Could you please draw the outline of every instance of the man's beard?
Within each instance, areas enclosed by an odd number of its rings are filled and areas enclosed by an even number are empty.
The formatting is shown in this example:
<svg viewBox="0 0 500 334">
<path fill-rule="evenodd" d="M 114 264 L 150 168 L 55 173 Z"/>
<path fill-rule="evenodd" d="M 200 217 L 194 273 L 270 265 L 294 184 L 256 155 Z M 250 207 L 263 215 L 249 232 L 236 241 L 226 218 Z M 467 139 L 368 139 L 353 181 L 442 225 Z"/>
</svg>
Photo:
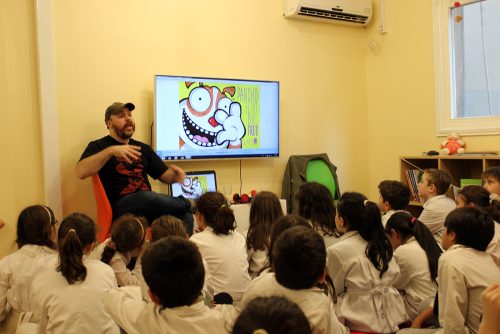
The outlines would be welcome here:
<svg viewBox="0 0 500 334">
<path fill-rule="evenodd" d="M 118 136 L 123 139 L 128 139 L 132 137 L 135 131 L 135 124 L 131 123 L 133 124 L 128 123 L 130 124 L 126 124 L 122 129 L 118 129 L 118 128 L 113 126 L 113 128 Z M 131 125 L 132 126 L 132 130 L 130 131 L 126 131 L 125 128 Z"/>
</svg>

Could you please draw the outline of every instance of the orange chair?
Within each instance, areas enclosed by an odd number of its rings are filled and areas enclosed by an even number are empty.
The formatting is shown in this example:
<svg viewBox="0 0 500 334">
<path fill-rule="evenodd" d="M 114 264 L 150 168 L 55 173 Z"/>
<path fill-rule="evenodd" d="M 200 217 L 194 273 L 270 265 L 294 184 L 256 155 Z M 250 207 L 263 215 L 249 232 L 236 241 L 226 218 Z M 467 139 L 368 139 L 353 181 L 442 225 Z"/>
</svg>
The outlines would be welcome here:
<svg viewBox="0 0 500 334">
<path fill-rule="evenodd" d="M 101 244 L 109 235 L 111 225 L 113 217 L 111 205 L 110 204 L 105 191 L 97 173 L 92 176 L 92 182 L 95 199 L 96 202 L 97 212 L 98 240 Z"/>
</svg>

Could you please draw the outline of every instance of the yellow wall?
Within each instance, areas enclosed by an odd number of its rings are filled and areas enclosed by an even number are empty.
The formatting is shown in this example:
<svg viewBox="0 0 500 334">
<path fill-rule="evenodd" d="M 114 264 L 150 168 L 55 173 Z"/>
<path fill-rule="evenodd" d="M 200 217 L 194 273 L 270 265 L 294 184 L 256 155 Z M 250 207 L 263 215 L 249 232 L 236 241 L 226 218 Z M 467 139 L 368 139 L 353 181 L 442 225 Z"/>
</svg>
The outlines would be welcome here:
<svg viewBox="0 0 500 334">
<path fill-rule="evenodd" d="M 79 181 L 74 175 L 73 167 L 88 142 L 107 134 L 103 118 L 105 108 L 114 101 L 133 102 L 137 106 L 134 115 L 137 125 L 135 139 L 150 142 L 149 131 L 154 109 L 153 75 L 160 74 L 275 80 L 281 81 L 281 157 L 277 159 L 242 160 L 243 192 L 248 192 L 252 189 L 280 192 L 283 172 L 289 155 L 326 152 L 339 168 L 342 190 L 352 189 L 367 190 L 366 159 L 359 156 L 358 147 L 365 147 L 367 139 L 363 30 L 324 24 L 287 20 L 282 18 L 282 1 L 237 1 L 229 0 L 207 1 L 192 0 L 172 1 L 157 0 L 153 1 L 92 0 L 87 1 L 53 1 L 53 20 L 61 148 L 62 196 L 65 214 L 77 210 L 93 214 L 94 206 L 90 180 Z M 219 187 L 230 183 L 234 192 L 239 192 L 239 160 L 178 163 L 186 170 L 213 169 L 217 170 Z"/>
<path fill-rule="evenodd" d="M 74 174 L 73 168 L 87 142 L 107 134 L 103 119 L 104 110 L 112 101 L 134 102 L 137 108 L 134 112 L 137 125 L 136 139 L 150 142 L 149 128 L 153 115 L 153 74 L 164 74 L 276 80 L 281 81 L 281 158 L 242 160 L 243 191 L 268 189 L 280 193 L 283 170 L 289 155 L 326 152 L 339 169 L 341 191 L 356 190 L 377 198 L 377 185 L 382 179 L 399 179 L 398 157 L 437 148 L 442 139 L 435 134 L 434 52 L 432 26 L 432 0 L 416 2 L 386 1 L 389 34 L 381 35 L 376 31 L 378 0 L 375 4 L 375 21 L 368 30 L 283 19 L 281 1 L 256 0 L 248 1 L 151 0 L 147 1 L 99 0 L 73 1 L 53 0 L 52 5 L 59 128 L 60 144 L 62 190 L 64 214 L 79 210 L 96 217 L 90 180 L 79 181 Z M 4 176 L 0 215 L 9 225 L 0 231 L 0 257 L 13 245 L 16 216 L 24 206 L 44 201 L 41 152 L 33 0 L 8 0 L 0 2 L 0 78 L 0 91 L 2 103 L 3 138 L 1 171 Z M 231 184 L 234 192 L 239 191 L 239 160 L 226 161 L 184 162 L 180 165 L 187 170 L 217 169 L 219 185 Z M 498 149 L 498 136 L 464 137 L 471 150 Z"/>
<path fill-rule="evenodd" d="M 2 187 L 0 191 L 0 218 L 6 221 L 7 225 L 0 232 L 0 257 L 14 248 L 15 233 L 18 213 L 26 206 L 44 202 L 43 175 L 43 169 L 40 142 L 40 119 L 39 115 L 37 66 L 35 42 L 35 28 L 33 0 L 7 0 L 0 2 L 0 99 L 1 103 L 0 160 L 0 175 L 2 175 Z"/>
<path fill-rule="evenodd" d="M 376 24 L 366 31 L 366 66 L 368 133 L 369 142 L 368 163 L 370 197 L 374 199 L 378 198 L 377 184 L 383 179 L 399 179 L 399 155 L 420 155 L 423 151 L 438 150 L 440 144 L 445 138 L 436 136 L 436 120 L 434 62 L 433 21 L 432 0 L 424 1 L 386 1 L 386 15 L 389 32 L 385 35 L 380 35 L 376 30 Z M 484 150 L 499 150 L 499 135 L 495 136 L 467 136 L 463 137 L 468 149 L 475 151 Z M 379 0 L 375 4 L 375 9 L 378 13 Z M 369 48 L 370 41 L 375 48 Z"/>
</svg>

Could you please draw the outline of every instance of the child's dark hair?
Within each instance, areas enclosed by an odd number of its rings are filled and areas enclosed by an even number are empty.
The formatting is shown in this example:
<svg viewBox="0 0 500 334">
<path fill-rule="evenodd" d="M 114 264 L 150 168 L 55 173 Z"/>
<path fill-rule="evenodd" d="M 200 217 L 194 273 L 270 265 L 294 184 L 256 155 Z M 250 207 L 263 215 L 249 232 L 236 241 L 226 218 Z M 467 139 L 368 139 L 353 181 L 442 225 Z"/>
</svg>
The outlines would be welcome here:
<svg viewBox="0 0 500 334">
<path fill-rule="evenodd" d="M 387 201 L 393 210 L 404 210 L 409 203 L 411 195 L 408 187 L 402 183 L 398 181 L 388 180 L 383 180 L 378 186 L 379 191 L 383 201 Z"/>
<path fill-rule="evenodd" d="M 410 214 L 406 212 L 397 212 L 390 217 L 385 227 L 385 231 L 389 234 L 392 229 L 399 235 L 402 240 L 406 240 L 414 236 L 416 240 L 425 252 L 427 256 L 429 268 L 432 280 L 436 280 L 437 277 L 438 263 L 439 258 L 442 253 L 441 249 L 437 243 L 432 233 L 425 225 Z"/>
<path fill-rule="evenodd" d="M 170 215 L 164 215 L 152 221 L 151 228 L 151 241 L 154 242 L 164 237 L 171 236 L 176 236 L 186 238 L 187 235 L 185 227 L 183 223 L 180 219 Z"/>
<path fill-rule="evenodd" d="M 492 199 L 490 202 L 490 204 L 487 208 L 487 210 L 492 216 L 494 220 L 497 224 L 500 223 L 500 201 Z"/>
<path fill-rule="evenodd" d="M 427 174 L 427 178 L 428 184 L 432 184 L 436 187 L 436 191 L 437 195 L 441 195 L 445 194 L 448 190 L 450 186 L 451 182 L 451 178 L 449 174 L 445 171 L 433 168 L 429 169 L 425 169 L 423 173 Z"/>
<path fill-rule="evenodd" d="M 286 230 L 292 227 L 297 226 L 303 226 L 312 229 L 312 228 L 308 221 L 301 217 L 297 215 L 290 214 L 280 217 L 274 224 L 271 229 L 270 238 L 270 245 L 269 243 L 267 266 L 262 270 L 269 268 L 272 270 L 272 263 L 273 261 L 272 256 L 272 252 L 275 243 L 278 237 Z"/>
<path fill-rule="evenodd" d="M 141 217 L 137 217 L 131 214 L 124 214 L 118 218 L 113 222 L 110 235 L 112 243 L 104 248 L 101 259 L 102 262 L 109 264 L 111 260 L 117 251 L 123 254 L 127 252 L 135 249 L 141 246 L 145 241 L 147 226 L 147 222 L 145 218 Z"/>
<path fill-rule="evenodd" d="M 492 166 L 494 167 L 490 167 L 484 170 L 482 174 L 482 179 L 484 179 L 488 177 L 492 177 L 496 179 L 499 183 L 500 181 L 500 166 Z"/>
<path fill-rule="evenodd" d="M 264 250 L 269 248 L 271 225 L 279 218 L 283 216 L 283 211 L 278 197 L 274 193 L 267 191 L 260 191 L 252 200 L 250 210 L 249 227 L 246 241 L 247 245 L 247 249 Z"/>
<path fill-rule="evenodd" d="M 326 251 L 323 239 L 318 233 L 310 228 L 302 226 L 295 226 L 283 232 L 277 239 L 272 251 L 273 261 L 273 269 L 277 281 L 286 288 L 297 290 L 310 288 L 314 286 L 325 272 L 326 256 Z"/>
<path fill-rule="evenodd" d="M 491 214 L 493 218 L 496 222 L 500 222 L 500 202 L 496 200 L 490 200 L 490 193 L 484 188 L 480 186 L 476 185 L 470 185 L 466 186 L 458 192 L 457 196 L 461 196 L 463 199 L 465 204 L 473 204 L 484 209 Z"/>
<path fill-rule="evenodd" d="M 335 224 L 335 207 L 333 198 L 328 188 L 321 184 L 314 182 L 304 183 L 300 188 L 296 196 L 299 203 L 299 215 L 308 220 L 312 223 L 314 229 L 323 235 L 334 236 L 339 236 Z"/>
<path fill-rule="evenodd" d="M 96 240 L 96 225 L 92 219 L 84 214 L 80 213 L 73 213 L 63 219 L 59 228 L 58 233 L 59 255 L 60 263 L 57 269 L 66 279 L 70 285 L 78 281 L 84 281 L 88 272 L 83 262 L 83 252 L 85 248 Z"/>
<path fill-rule="evenodd" d="M 454 232 L 456 237 L 455 243 L 470 247 L 480 251 L 484 251 L 486 250 L 494 235 L 494 222 L 492 216 L 487 212 L 482 209 L 473 207 L 466 207 L 462 208 L 458 208 L 450 212 L 445 219 L 444 225 L 447 229 L 445 233 L 449 234 L 449 233 Z"/>
<path fill-rule="evenodd" d="M 201 256 L 197 246 L 192 242 L 181 237 L 172 236 L 168 236 L 157 241 L 151 244 L 145 252 L 142 258 L 142 270 L 143 276 L 152 293 L 158 297 L 162 306 L 169 308 L 181 306 L 188 306 L 194 303 L 200 295 L 203 286 L 205 273 Z"/>
<path fill-rule="evenodd" d="M 220 234 L 227 235 L 236 228 L 236 224 L 233 211 L 229 206 L 227 201 L 223 194 L 216 192 L 206 192 L 196 200 L 196 205 L 197 211 L 201 213 L 204 217 L 206 224 L 212 228 L 215 234 Z"/>
<path fill-rule="evenodd" d="M 310 325 L 308 320 L 298 305 L 284 297 L 274 296 L 268 297 L 257 297 L 249 302 L 237 318 L 232 330 L 232 334 L 249 334 L 258 333 L 259 329 L 268 334 L 307 334 L 312 333 Z"/>
<path fill-rule="evenodd" d="M 465 204 L 470 204 L 472 203 L 480 207 L 484 208 L 488 207 L 490 203 L 489 192 L 484 188 L 480 186 L 476 185 L 469 185 L 458 191 L 457 196 L 461 195 L 464 200 Z"/>
<path fill-rule="evenodd" d="M 17 223 L 17 237 L 16 242 L 19 248 L 27 244 L 45 246 L 56 250 L 56 245 L 52 237 L 52 230 L 57 221 L 52 210 L 48 206 L 38 205 L 34 205 L 23 209 L 19 215 Z"/>
<path fill-rule="evenodd" d="M 368 201 L 364 195 L 356 192 L 349 192 L 343 194 L 340 199 L 337 208 L 338 215 L 343 219 L 347 226 L 347 231 L 358 231 L 361 236 L 368 242 L 365 253 L 377 270 L 380 270 L 380 278 L 388 270 L 388 266 L 393 254 L 391 243 L 382 225 L 380 211 L 378 207 L 374 202 Z"/>
</svg>

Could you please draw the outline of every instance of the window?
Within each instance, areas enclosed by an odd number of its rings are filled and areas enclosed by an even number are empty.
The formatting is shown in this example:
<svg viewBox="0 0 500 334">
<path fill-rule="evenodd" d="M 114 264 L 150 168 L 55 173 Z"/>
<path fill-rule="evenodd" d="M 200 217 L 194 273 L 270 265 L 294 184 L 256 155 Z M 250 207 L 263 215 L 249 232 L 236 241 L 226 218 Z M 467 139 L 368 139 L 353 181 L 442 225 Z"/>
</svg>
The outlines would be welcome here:
<svg viewBox="0 0 500 334">
<path fill-rule="evenodd" d="M 434 27 L 436 66 L 437 124 L 438 135 L 445 135 L 450 132 L 455 131 L 462 133 L 500 133 L 500 43 L 500 21 L 496 17 L 500 11 L 500 0 L 468 1 L 461 1 L 461 6 L 455 7 L 455 1 L 443 0 L 434 0 Z"/>
</svg>

